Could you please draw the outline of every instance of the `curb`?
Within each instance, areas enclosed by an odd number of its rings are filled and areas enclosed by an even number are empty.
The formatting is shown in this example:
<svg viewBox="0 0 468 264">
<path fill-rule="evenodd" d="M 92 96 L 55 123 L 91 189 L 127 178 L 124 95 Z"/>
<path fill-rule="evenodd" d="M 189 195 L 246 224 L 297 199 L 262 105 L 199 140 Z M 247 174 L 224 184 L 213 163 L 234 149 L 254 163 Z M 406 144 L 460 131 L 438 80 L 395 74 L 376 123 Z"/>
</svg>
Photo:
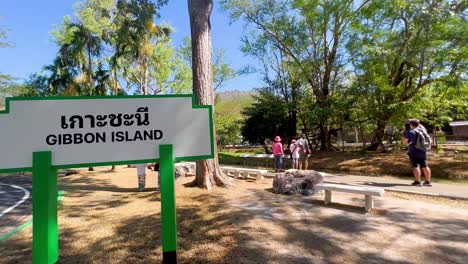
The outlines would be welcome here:
<svg viewBox="0 0 468 264">
<path fill-rule="evenodd" d="M 387 188 L 383 188 L 385 191 L 392 192 L 396 192 L 408 194 L 422 195 L 425 196 L 436 197 L 449 199 L 456 200 L 467 200 L 468 202 L 468 197 L 457 196 L 453 195 L 447 195 L 434 193 L 430 193 L 414 191 L 403 190 L 397 189 Z M 323 182 L 331 183 L 347 185 L 362 186 L 367 186 L 369 185 L 364 185 L 348 183 L 339 182 L 335 181 L 326 180 Z M 383 187 L 375 187 L 377 188 L 381 188 Z"/>
<path fill-rule="evenodd" d="M 426 196 L 443 198 L 455 200 L 464 200 L 468 201 L 468 197 L 457 196 L 451 195 L 447 195 L 432 193 L 426 193 L 414 191 L 401 190 L 395 189 L 391 189 L 385 188 L 386 191 L 392 192 L 396 192 L 410 194 L 422 195 Z"/>
</svg>

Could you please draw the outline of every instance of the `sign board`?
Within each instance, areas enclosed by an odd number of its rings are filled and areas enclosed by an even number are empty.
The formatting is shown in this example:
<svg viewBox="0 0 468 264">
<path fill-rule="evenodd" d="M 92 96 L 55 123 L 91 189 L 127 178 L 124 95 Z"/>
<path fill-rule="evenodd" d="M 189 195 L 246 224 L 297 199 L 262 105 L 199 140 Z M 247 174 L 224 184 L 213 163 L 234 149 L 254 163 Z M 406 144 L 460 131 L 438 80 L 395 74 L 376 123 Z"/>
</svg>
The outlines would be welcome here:
<svg viewBox="0 0 468 264">
<path fill-rule="evenodd" d="M 160 162 L 161 192 L 161 217 L 163 256 L 163 263 L 177 263 L 176 249 L 177 241 L 174 170 L 174 161 L 189 161 L 214 158 L 214 143 L 211 106 L 196 106 L 192 95 L 164 95 L 160 96 L 79 97 L 15 98 L 7 98 L 5 111 L 0 111 L 0 172 L 32 171 L 33 177 L 33 264 L 54 263 L 58 262 L 57 187 L 57 169 L 62 168 L 137 163 Z"/>
<path fill-rule="evenodd" d="M 162 95 L 158 96 L 82 97 L 13 98 L 7 98 L 5 111 L 0 111 L 0 171 L 24 171 L 32 169 L 32 153 L 39 151 L 52 151 L 52 166 L 59 168 L 80 167 L 154 162 L 160 158 L 158 146 L 172 144 L 175 161 L 189 161 L 213 158 L 214 148 L 211 106 L 196 106 L 192 95 Z"/>
</svg>

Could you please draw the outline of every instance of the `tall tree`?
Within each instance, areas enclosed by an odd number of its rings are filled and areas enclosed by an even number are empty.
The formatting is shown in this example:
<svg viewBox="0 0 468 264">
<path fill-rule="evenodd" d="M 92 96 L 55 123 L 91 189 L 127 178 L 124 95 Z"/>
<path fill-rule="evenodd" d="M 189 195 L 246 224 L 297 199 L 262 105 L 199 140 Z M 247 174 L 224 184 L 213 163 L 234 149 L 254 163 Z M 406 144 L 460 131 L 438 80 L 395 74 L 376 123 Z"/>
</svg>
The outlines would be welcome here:
<svg viewBox="0 0 468 264">
<path fill-rule="evenodd" d="M 227 81 L 231 80 L 244 73 L 240 71 L 236 71 L 226 62 L 225 55 L 225 51 L 222 49 L 214 49 L 213 60 L 213 72 L 214 90 L 216 91 L 224 87 Z M 184 61 L 192 68 L 192 46 L 191 41 L 189 37 L 185 37 L 181 45 L 178 50 L 178 54 L 181 58 Z"/>
<path fill-rule="evenodd" d="M 418 94 L 435 82 L 448 86 L 454 87 L 461 82 L 466 81 L 466 41 L 463 37 L 466 25 L 465 7 L 455 4 L 451 1 L 442 0 L 426 1 L 421 0 L 403 1 L 377 0 L 365 6 L 353 27 L 354 31 L 350 42 L 349 49 L 355 71 L 357 85 L 362 95 L 361 100 L 365 101 L 366 112 L 374 126 L 375 145 L 377 149 L 386 149 L 383 143 L 386 128 L 389 124 L 402 122 L 417 104 L 414 100 Z"/>
<path fill-rule="evenodd" d="M 244 18 L 247 23 L 255 26 L 254 35 L 254 41 L 260 39 L 265 40 L 267 44 L 280 50 L 297 68 L 301 80 L 308 84 L 315 98 L 315 102 L 311 102 L 309 107 L 314 109 L 317 114 L 318 127 L 320 132 L 319 136 L 322 150 L 333 149 L 329 137 L 331 111 L 331 100 L 332 92 L 338 88 L 345 68 L 343 59 L 344 55 L 343 42 L 346 30 L 355 12 L 369 1 L 362 1 L 361 5 L 356 7 L 353 0 L 338 0 L 334 1 L 318 0 L 314 1 L 304 0 L 283 0 L 279 1 L 261 0 L 222 0 L 223 8 L 228 11 L 233 19 Z"/>
<path fill-rule="evenodd" d="M 271 45 L 271 42 L 263 35 L 252 34 L 250 37 L 244 37 L 242 40 L 243 45 L 241 50 L 245 53 L 255 57 L 261 62 L 260 72 L 262 73 L 264 82 L 266 86 L 262 89 L 263 98 L 274 98 L 274 100 L 279 102 L 287 107 L 287 112 L 283 114 L 287 117 L 287 133 L 281 136 L 294 137 L 297 135 L 297 127 L 300 95 L 304 93 L 304 85 L 301 85 L 300 74 L 297 68 L 288 56 L 282 51 L 275 46 Z M 268 135 L 261 135 L 262 139 L 264 137 L 271 138 L 272 134 Z M 255 112 L 255 108 L 251 108 L 251 113 Z M 267 92 L 272 94 L 267 96 Z"/>
<path fill-rule="evenodd" d="M 167 36 L 169 35 L 171 28 L 165 25 L 159 26 L 152 21 L 159 16 L 157 10 L 168 1 L 166 0 L 159 0 L 154 2 L 147 0 L 130 0 L 132 1 L 118 0 L 115 21 L 117 27 L 113 37 L 115 46 L 113 62 L 117 67 L 117 63 L 123 60 L 129 67 L 123 68 L 124 77 L 130 81 L 130 84 L 136 84 L 139 94 L 148 94 L 149 92 L 156 93 L 161 90 L 154 87 L 156 84 L 151 77 L 156 70 L 153 63 L 156 55 L 157 55 L 155 47 L 159 42 L 168 40 Z"/>
<path fill-rule="evenodd" d="M 213 106 L 213 120 L 215 120 L 215 111 L 214 106 L 215 94 L 213 84 L 212 50 L 211 41 L 211 31 L 210 18 L 213 6 L 213 0 L 188 0 L 188 8 L 190 19 L 192 46 L 192 62 L 193 84 L 193 92 L 195 96 L 197 105 L 209 105 Z M 214 186 L 228 187 L 232 184 L 229 178 L 220 171 L 218 158 L 216 145 L 215 143 L 214 155 L 214 159 L 197 161 L 196 164 L 196 176 L 193 185 L 203 188 L 210 189 Z M 217 140 L 215 123 L 213 123 L 214 135 L 215 140 Z"/>
</svg>

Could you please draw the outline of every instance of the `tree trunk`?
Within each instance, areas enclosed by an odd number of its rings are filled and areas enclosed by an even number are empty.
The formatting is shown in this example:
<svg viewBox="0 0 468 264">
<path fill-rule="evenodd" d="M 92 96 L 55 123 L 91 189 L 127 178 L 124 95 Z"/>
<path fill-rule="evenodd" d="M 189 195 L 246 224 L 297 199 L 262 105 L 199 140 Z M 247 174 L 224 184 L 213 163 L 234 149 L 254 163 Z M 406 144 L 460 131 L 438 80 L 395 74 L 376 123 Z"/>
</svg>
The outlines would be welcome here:
<svg viewBox="0 0 468 264">
<path fill-rule="evenodd" d="M 358 143 L 359 141 L 359 137 L 358 130 L 356 126 L 354 126 L 354 128 L 355 142 L 353 143 Z"/>
<path fill-rule="evenodd" d="M 295 138 L 297 135 L 297 114 L 296 110 L 293 109 L 291 113 L 290 114 L 288 122 L 288 136 L 291 138 Z"/>
<path fill-rule="evenodd" d="M 91 97 L 93 94 L 93 85 L 92 68 L 92 58 L 90 49 L 88 48 L 87 54 L 88 56 L 88 76 L 89 94 Z"/>
<path fill-rule="evenodd" d="M 362 141 L 363 147 L 362 149 L 365 150 L 366 148 L 366 140 L 363 130 L 362 124 L 359 124 L 359 129 Z"/>
<path fill-rule="evenodd" d="M 295 83 L 292 83 L 291 88 L 291 103 L 290 108 L 291 110 L 289 122 L 289 136 L 292 137 L 296 137 L 297 135 L 297 119 L 298 121 L 297 112 L 298 98 L 297 91 L 298 89 Z"/>
<path fill-rule="evenodd" d="M 369 150 L 384 151 L 386 151 L 386 149 L 383 143 L 383 141 L 385 133 L 385 127 L 387 123 L 388 118 L 383 118 L 377 122 L 377 126 L 374 132 L 375 137 L 373 138 L 375 139 L 372 143 Z"/>
<path fill-rule="evenodd" d="M 197 105 L 212 105 L 213 109 L 213 125 L 214 139 L 217 140 L 215 121 L 215 112 L 214 101 L 215 97 L 213 83 L 212 54 L 210 17 L 213 6 L 213 0 L 188 0 L 188 7 L 190 19 L 192 46 L 192 61 L 193 83 L 193 92 L 195 96 Z M 202 160 L 196 162 L 196 173 L 195 180 L 191 183 L 195 186 L 207 189 L 211 189 L 214 185 L 222 187 L 229 187 L 232 183 L 230 179 L 220 171 L 217 150 L 217 145 L 215 142 L 214 147 L 214 159 L 210 160 Z"/>
<path fill-rule="evenodd" d="M 144 64 L 144 73 L 143 82 L 144 82 L 142 94 L 145 95 L 149 94 L 148 93 L 148 68 L 149 66 L 147 61 L 145 59 Z"/>
<path fill-rule="evenodd" d="M 319 137 L 320 143 L 320 149 L 321 151 L 325 151 L 329 150 L 328 145 L 329 147 L 328 140 L 328 129 L 325 123 L 321 122 L 319 125 L 320 131 Z"/>
</svg>

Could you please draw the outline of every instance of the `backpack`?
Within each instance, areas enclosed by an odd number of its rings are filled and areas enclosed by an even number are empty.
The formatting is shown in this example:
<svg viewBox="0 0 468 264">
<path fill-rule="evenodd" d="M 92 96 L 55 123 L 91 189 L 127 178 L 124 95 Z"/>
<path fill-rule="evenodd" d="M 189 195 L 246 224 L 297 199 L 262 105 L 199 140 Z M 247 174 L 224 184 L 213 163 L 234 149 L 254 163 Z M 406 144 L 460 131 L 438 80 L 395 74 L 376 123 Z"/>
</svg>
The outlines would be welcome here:
<svg viewBox="0 0 468 264">
<path fill-rule="evenodd" d="M 302 139 L 302 138 L 298 140 L 298 144 L 300 148 L 299 150 L 300 154 L 304 155 L 307 154 L 311 154 L 310 148 L 307 141 L 305 141 L 307 140 L 306 139 Z"/>
<path fill-rule="evenodd" d="M 415 145 L 416 149 L 427 152 L 431 147 L 431 139 L 430 137 L 424 129 L 421 129 L 417 128 L 419 129 L 414 129 L 414 130 L 417 134 L 416 144 Z"/>
</svg>

